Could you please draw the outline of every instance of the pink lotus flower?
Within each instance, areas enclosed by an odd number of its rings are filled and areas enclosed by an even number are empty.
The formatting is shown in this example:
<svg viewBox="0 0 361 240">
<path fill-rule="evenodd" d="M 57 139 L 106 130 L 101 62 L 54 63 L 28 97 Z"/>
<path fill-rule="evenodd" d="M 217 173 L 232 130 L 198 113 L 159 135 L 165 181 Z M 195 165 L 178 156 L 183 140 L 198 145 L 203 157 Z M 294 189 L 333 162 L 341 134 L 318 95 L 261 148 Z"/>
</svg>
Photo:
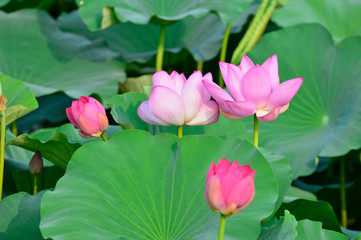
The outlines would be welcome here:
<svg viewBox="0 0 361 240">
<path fill-rule="evenodd" d="M 200 71 L 196 71 L 186 80 L 184 74 L 179 74 L 175 71 L 172 72 L 170 76 L 166 71 L 158 71 L 152 76 L 153 88 L 149 100 L 143 102 L 139 107 L 137 112 L 140 118 L 149 124 L 166 126 L 173 125 L 180 126 L 184 124 L 187 125 L 204 125 L 211 124 L 217 121 L 219 117 L 219 112 L 217 102 L 210 100 L 211 96 L 205 89 L 202 83 L 202 79 L 205 82 L 213 82 L 212 76 L 209 72 L 204 77 Z"/>
<path fill-rule="evenodd" d="M 82 96 L 80 99 L 72 102 L 72 106 L 66 109 L 66 113 L 70 121 L 75 127 L 80 129 L 79 134 L 83 137 L 87 138 L 92 137 L 99 137 L 109 126 L 107 117 L 104 109 L 102 105 L 95 99 L 91 97 Z"/>
<path fill-rule="evenodd" d="M 219 212 L 225 216 L 229 216 L 240 212 L 248 206 L 252 202 L 255 195 L 254 179 L 255 171 L 251 169 L 249 165 L 245 166 L 240 165 L 237 161 L 231 163 L 226 159 L 224 158 L 219 161 L 216 166 L 213 162 L 209 169 L 206 180 L 205 197 L 206 201 L 212 210 L 216 212 Z"/>
<path fill-rule="evenodd" d="M 221 113 L 226 117 L 232 119 L 240 119 L 255 114 L 260 121 L 272 121 L 276 119 L 278 115 L 284 112 L 288 109 L 290 100 L 294 97 L 302 84 L 303 78 L 300 77 L 286 81 L 280 84 L 278 72 L 278 66 L 277 55 L 274 55 L 267 59 L 261 66 L 257 65 L 255 66 L 251 59 L 244 55 L 239 66 L 223 62 L 219 63 L 222 75 L 229 91 L 230 95 L 224 90 L 212 82 L 206 81 L 202 81 L 205 87 L 211 95 L 217 102 L 221 109 Z"/>
</svg>

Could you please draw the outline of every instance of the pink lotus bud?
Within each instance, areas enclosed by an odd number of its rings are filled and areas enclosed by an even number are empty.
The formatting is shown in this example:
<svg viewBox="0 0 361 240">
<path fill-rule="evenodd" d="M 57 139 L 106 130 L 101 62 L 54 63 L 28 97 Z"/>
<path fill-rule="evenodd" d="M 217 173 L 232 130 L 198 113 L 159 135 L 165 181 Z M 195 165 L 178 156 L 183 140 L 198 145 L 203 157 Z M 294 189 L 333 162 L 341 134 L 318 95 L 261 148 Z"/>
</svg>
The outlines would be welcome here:
<svg viewBox="0 0 361 240">
<path fill-rule="evenodd" d="M 232 119 L 240 119 L 255 114 L 260 121 L 272 121 L 276 119 L 278 115 L 284 112 L 288 109 L 289 103 L 301 86 L 304 79 L 300 77 L 286 81 L 280 84 L 278 69 L 277 55 L 273 55 L 264 62 L 262 66 L 256 65 L 245 54 L 239 66 L 223 62 L 219 63 L 221 72 L 230 94 L 212 82 L 203 81 L 204 86 L 211 95 L 217 102 L 221 109 L 221 113 L 226 117 Z"/>
<path fill-rule="evenodd" d="M 255 171 L 251 169 L 249 165 L 243 166 L 236 161 L 231 163 L 223 157 L 216 166 L 213 162 L 208 171 L 206 180 L 205 197 L 206 201 L 212 210 L 216 212 L 219 212 L 225 216 L 229 216 L 240 212 L 251 203 L 255 195 L 254 179 Z"/>
<path fill-rule="evenodd" d="M 70 121 L 75 127 L 80 129 L 79 133 L 83 137 L 87 138 L 92 137 L 98 137 L 107 129 L 109 125 L 105 110 L 101 104 L 95 99 L 91 97 L 82 96 L 80 99 L 72 102 L 72 106 L 66 109 L 66 113 Z"/>
<path fill-rule="evenodd" d="M 37 175 L 41 173 L 43 169 L 43 159 L 39 151 L 37 151 L 33 156 L 29 164 L 30 173 L 33 175 Z"/>
<path fill-rule="evenodd" d="M 213 82 L 212 75 L 209 73 L 203 76 L 200 71 L 195 71 L 187 80 L 183 74 L 179 74 L 174 70 L 171 75 L 164 71 L 158 71 L 152 76 L 153 88 L 149 100 L 142 103 L 138 109 L 138 114 L 141 119 L 149 124 L 166 126 L 173 125 L 180 126 L 184 124 L 192 126 L 195 125 L 206 125 L 214 123 L 219 119 L 219 111 L 217 103 L 211 99 L 210 95 L 205 89 L 201 81 Z"/>
</svg>

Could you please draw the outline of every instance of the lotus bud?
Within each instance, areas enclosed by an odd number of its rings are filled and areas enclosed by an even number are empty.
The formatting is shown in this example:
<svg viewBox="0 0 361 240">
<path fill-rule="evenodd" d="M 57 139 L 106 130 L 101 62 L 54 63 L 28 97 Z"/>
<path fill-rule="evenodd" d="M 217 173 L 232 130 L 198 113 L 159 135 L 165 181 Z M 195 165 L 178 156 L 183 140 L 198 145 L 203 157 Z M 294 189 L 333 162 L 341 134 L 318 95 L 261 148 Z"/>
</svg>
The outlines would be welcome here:
<svg viewBox="0 0 361 240">
<path fill-rule="evenodd" d="M 30 173 L 33 175 L 38 175 L 42 172 L 43 168 L 43 159 L 40 152 L 38 150 L 33 156 L 29 164 Z"/>
<path fill-rule="evenodd" d="M 109 125 L 105 110 L 101 104 L 95 99 L 91 97 L 82 96 L 80 99 L 72 102 L 72 106 L 66 109 L 66 113 L 70 121 L 76 128 L 80 129 L 79 134 L 83 137 L 87 138 L 92 137 L 100 137 L 103 132 L 107 129 Z"/>
<path fill-rule="evenodd" d="M 206 201 L 212 210 L 220 213 L 225 216 L 229 216 L 240 212 L 248 206 L 252 202 L 255 195 L 254 179 L 255 171 L 251 169 L 249 165 L 243 166 L 236 161 L 231 163 L 223 157 L 216 166 L 213 162 L 208 171 L 206 180 L 205 197 Z"/>
</svg>

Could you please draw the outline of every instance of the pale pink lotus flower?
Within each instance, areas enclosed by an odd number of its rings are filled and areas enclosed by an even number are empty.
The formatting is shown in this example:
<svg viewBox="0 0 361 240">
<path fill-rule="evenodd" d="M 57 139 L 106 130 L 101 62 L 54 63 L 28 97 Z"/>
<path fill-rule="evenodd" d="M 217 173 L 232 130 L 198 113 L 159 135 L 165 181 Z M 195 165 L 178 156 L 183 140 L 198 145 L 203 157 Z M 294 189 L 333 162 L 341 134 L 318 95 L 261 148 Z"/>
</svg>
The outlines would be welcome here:
<svg viewBox="0 0 361 240">
<path fill-rule="evenodd" d="M 255 194 L 255 188 L 254 184 L 255 170 L 252 170 L 249 165 L 244 166 L 239 165 L 238 161 L 231 163 L 223 157 L 215 166 L 214 161 L 210 167 L 207 174 L 205 192 L 205 198 L 207 203 L 213 211 L 218 212 L 225 216 L 229 216 L 240 212 L 248 206 L 253 201 Z"/>
<path fill-rule="evenodd" d="M 75 127 L 80 129 L 79 134 L 83 137 L 87 138 L 92 137 L 99 137 L 107 129 L 109 125 L 107 116 L 105 111 L 102 105 L 95 99 L 91 97 L 82 96 L 80 99 L 72 102 L 72 106 L 66 109 L 66 113 L 70 121 Z"/>
<path fill-rule="evenodd" d="M 219 119 L 219 111 L 217 103 L 211 99 L 210 95 L 203 85 L 202 80 L 205 82 L 213 82 L 211 73 L 207 73 L 204 77 L 200 71 L 196 71 L 186 80 L 185 76 L 174 71 L 170 75 L 166 72 L 162 70 L 155 73 L 152 78 L 153 84 L 153 88 L 149 100 L 143 102 L 139 107 L 137 111 L 140 118 L 149 124 L 166 126 L 173 125 L 180 126 L 185 124 L 190 126 L 195 125 L 206 125 L 214 123 Z"/>
<path fill-rule="evenodd" d="M 221 110 L 222 115 L 230 119 L 240 119 L 255 114 L 260 121 L 272 121 L 276 119 L 278 115 L 286 111 L 289 107 L 289 103 L 299 89 L 304 79 L 300 77 L 286 81 L 280 84 L 278 69 L 277 55 L 274 55 L 269 58 L 260 66 L 253 63 L 250 58 L 244 55 L 239 66 L 223 62 L 219 63 L 222 75 L 230 94 L 229 94 L 213 82 L 203 81 L 205 87 L 211 95 L 217 102 Z"/>
</svg>

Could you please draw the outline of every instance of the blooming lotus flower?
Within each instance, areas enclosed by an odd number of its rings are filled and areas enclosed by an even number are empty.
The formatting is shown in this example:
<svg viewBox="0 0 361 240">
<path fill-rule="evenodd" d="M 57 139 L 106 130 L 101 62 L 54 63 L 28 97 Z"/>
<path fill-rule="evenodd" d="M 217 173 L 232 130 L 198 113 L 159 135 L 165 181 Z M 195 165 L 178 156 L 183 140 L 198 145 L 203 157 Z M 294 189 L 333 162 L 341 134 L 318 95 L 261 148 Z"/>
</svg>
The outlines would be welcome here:
<svg viewBox="0 0 361 240">
<path fill-rule="evenodd" d="M 87 138 L 92 137 L 98 137 L 107 129 L 109 125 L 105 110 L 101 104 L 95 99 L 91 97 L 82 96 L 80 99 L 72 102 L 72 106 L 66 109 L 66 113 L 70 121 L 75 127 L 80 129 L 79 134 L 83 137 Z"/>
<path fill-rule="evenodd" d="M 223 157 L 216 166 L 213 162 L 208 171 L 206 180 L 205 197 L 206 201 L 212 210 L 220 213 L 225 216 L 229 216 L 240 212 L 248 206 L 252 202 L 255 195 L 254 179 L 255 171 L 251 169 L 249 165 L 245 166 L 240 165 L 237 161 L 231 163 Z"/>
<path fill-rule="evenodd" d="M 260 121 L 272 121 L 276 119 L 278 115 L 284 112 L 288 109 L 290 100 L 294 97 L 302 84 L 303 78 L 300 77 L 286 81 L 280 84 L 278 72 L 278 66 L 277 55 L 274 55 L 267 59 L 261 66 L 257 65 L 255 66 L 251 59 L 244 55 L 239 66 L 223 62 L 219 63 L 222 75 L 229 91 L 230 95 L 224 90 L 212 82 L 206 81 L 202 81 L 205 87 L 211 95 L 217 102 L 221 109 L 221 113 L 226 117 L 232 119 L 240 119 L 255 114 Z"/>
<path fill-rule="evenodd" d="M 153 88 L 149 100 L 143 102 L 139 107 L 137 111 L 140 118 L 149 124 L 166 126 L 173 125 L 180 126 L 184 124 L 187 125 L 204 125 L 211 124 L 217 121 L 219 117 L 219 112 L 217 103 L 209 98 L 211 97 L 202 84 L 202 80 L 205 82 L 213 82 L 212 76 L 209 72 L 204 77 L 200 71 L 196 71 L 186 80 L 184 74 L 179 74 L 175 71 L 172 72 L 170 76 L 166 71 L 158 71 L 152 76 Z"/>
</svg>

